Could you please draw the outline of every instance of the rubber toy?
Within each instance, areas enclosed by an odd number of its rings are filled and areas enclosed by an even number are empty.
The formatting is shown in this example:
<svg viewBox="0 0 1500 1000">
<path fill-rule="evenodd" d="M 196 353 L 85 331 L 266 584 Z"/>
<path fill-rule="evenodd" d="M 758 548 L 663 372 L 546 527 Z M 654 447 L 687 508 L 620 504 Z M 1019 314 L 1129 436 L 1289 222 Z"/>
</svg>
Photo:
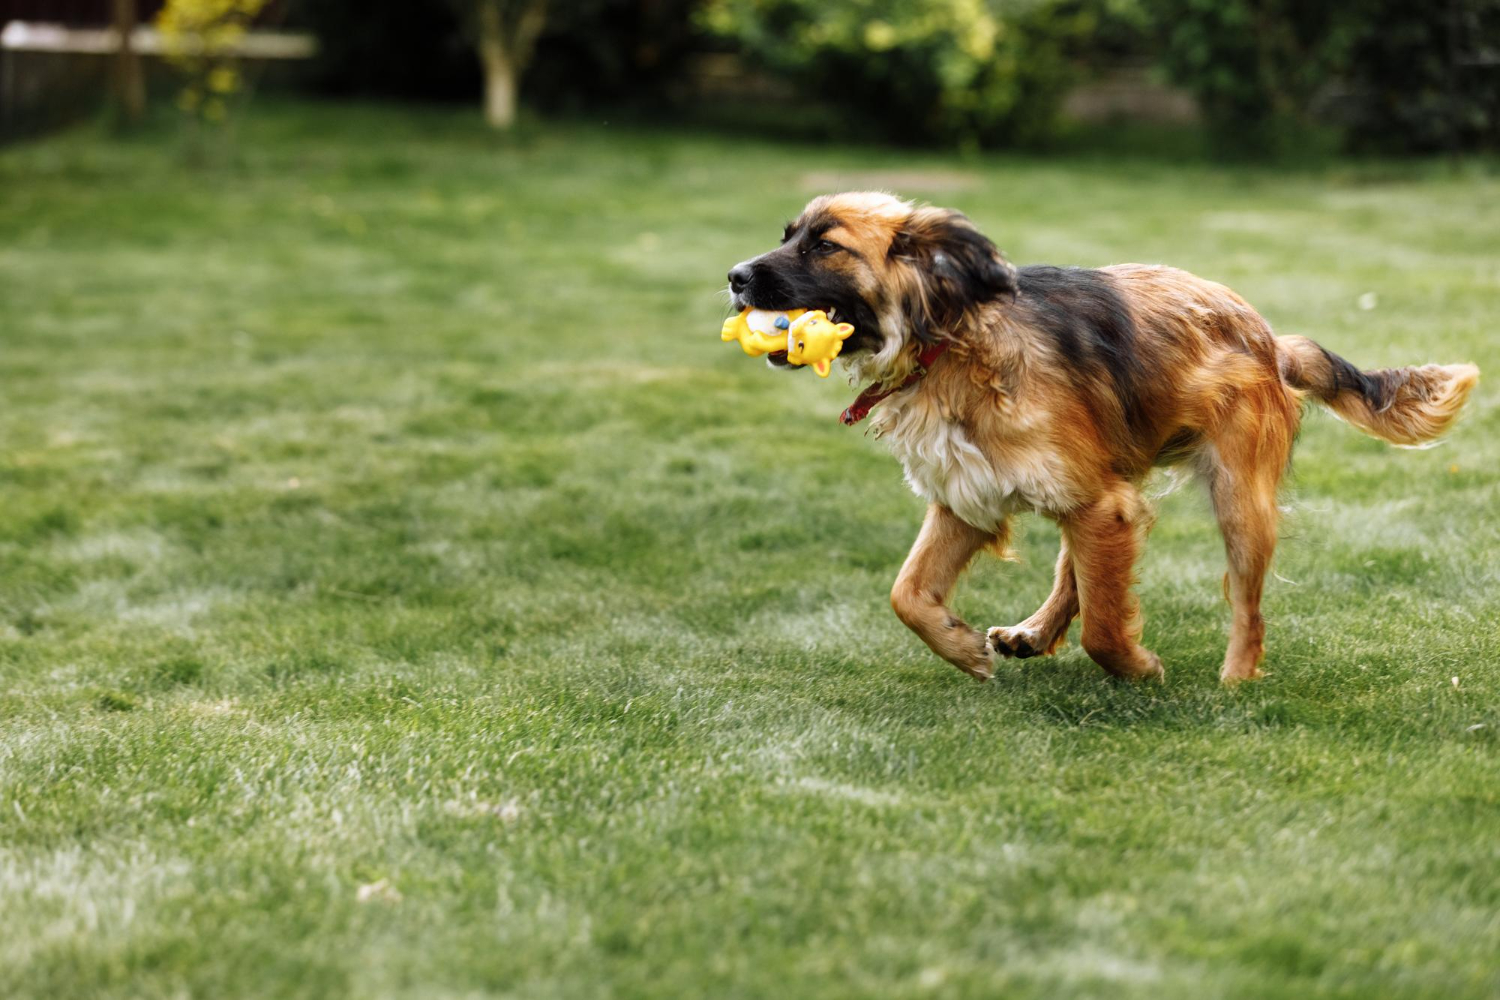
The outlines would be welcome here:
<svg viewBox="0 0 1500 1000">
<path fill-rule="evenodd" d="M 788 350 L 788 331 L 792 321 L 798 319 L 805 311 L 800 309 L 785 311 L 746 309 L 737 315 L 726 320 L 721 331 L 721 341 L 738 341 L 745 353 L 751 356 L 759 356 Z"/>
<path fill-rule="evenodd" d="M 844 341 L 850 337 L 854 331 L 853 325 L 845 322 L 833 323 L 822 310 L 813 310 L 798 318 L 790 324 L 788 335 L 787 361 L 795 365 L 811 365 L 820 377 L 826 378 L 831 370 L 831 362 L 840 352 Z"/>
<path fill-rule="evenodd" d="M 789 363 L 798 366 L 811 365 L 821 377 L 827 377 L 831 370 L 831 361 L 840 353 L 843 342 L 855 331 L 851 323 L 832 323 L 824 311 L 796 309 L 783 311 L 748 309 L 726 320 L 721 330 L 721 341 L 738 341 L 746 354 L 754 357 L 784 351 Z"/>
</svg>

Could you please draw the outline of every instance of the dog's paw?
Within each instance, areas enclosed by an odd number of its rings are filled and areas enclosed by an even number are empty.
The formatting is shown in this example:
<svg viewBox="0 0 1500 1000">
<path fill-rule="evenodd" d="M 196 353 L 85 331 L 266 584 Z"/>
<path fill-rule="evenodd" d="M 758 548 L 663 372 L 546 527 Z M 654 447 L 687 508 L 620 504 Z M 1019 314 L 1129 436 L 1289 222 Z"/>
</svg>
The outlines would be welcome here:
<svg viewBox="0 0 1500 1000">
<path fill-rule="evenodd" d="M 1220 676 L 1221 683 L 1227 686 L 1234 686 L 1246 681 L 1258 680 L 1265 676 L 1263 671 L 1254 663 L 1247 664 L 1226 664 L 1222 670 Z"/>
<path fill-rule="evenodd" d="M 987 639 L 982 633 L 974 632 L 974 636 L 977 641 L 977 649 L 973 649 L 970 655 L 966 655 L 954 660 L 956 666 L 975 680 L 981 682 L 989 681 L 993 675 L 996 656 Z"/>
<path fill-rule="evenodd" d="M 1011 658 L 1024 659 L 1044 654 L 1047 650 L 1041 640 L 1033 630 L 1016 626 L 1011 627 L 993 627 L 988 632 L 988 645 L 998 655 Z"/>
<path fill-rule="evenodd" d="M 1141 672 L 1133 675 L 1129 675 L 1128 679 L 1139 681 L 1154 681 L 1158 683 L 1165 683 L 1164 665 L 1159 655 L 1150 651 L 1145 651 L 1147 660 Z"/>
<path fill-rule="evenodd" d="M 982 646 L 981 653 L 974 663 L 965 671 L 978 682 L 985 682 L 991 679 L 994 672 L 995 654 L 986 641 Z"/>
</svg>

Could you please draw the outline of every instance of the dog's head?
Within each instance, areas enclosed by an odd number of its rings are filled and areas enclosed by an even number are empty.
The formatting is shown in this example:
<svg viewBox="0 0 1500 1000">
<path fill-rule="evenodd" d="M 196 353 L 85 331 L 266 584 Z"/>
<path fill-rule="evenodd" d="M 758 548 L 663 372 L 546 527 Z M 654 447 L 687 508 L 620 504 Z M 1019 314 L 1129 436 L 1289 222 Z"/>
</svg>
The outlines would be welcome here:
<svg viewBox="0 0 1500 1000">
<path fill-rule="evenodd" d="M 1016 292 L 1016 272 L 996 247 L 961 212 L 917 205 L 882 193 L 845 193 L 816 197 L 786 229 L 781 247 L 736 265 L 728 274 L 733 308 L 824 309 L 832 319 L 852 322 L 856 328 L 840 355 L 855 364 L 860 374 L 879 379 L 894 375 L 912 342 L 929 342 L 958 333 L 967 314 L 984 303 Z M 772 355 L 773 364 L 786 364 L 784 356 Z"/>
</svg>

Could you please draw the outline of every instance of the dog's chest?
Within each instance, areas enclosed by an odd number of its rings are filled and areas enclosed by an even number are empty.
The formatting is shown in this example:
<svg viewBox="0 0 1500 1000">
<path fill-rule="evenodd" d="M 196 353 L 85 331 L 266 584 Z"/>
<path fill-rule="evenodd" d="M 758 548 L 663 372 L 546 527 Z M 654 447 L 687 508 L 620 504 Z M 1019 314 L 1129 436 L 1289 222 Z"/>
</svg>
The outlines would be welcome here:
<svg viewBox="0 0 1500 1000">
<path fill-rule="evenodd" d="M 1034 435 L 1007 435 L 982 449 L 962 423 L 943 413 L 941 406 L 915 393 L 889 399 L 874 426 L 903 466 L 908 485 L 922 498 L 944 505 L 967 523 L 988 531 L 997 531 L 1007 515 L 1022 509 L 1061 512 L 1074 506 L 1063 465 Z"/>
</svg>

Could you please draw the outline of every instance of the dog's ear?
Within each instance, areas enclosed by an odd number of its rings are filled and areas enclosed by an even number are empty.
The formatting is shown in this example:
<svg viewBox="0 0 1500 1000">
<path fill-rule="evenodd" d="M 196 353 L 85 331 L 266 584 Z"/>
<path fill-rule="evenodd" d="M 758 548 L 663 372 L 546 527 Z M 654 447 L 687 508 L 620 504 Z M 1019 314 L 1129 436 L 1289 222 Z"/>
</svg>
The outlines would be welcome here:
<svg viewBox="0 0 1500 1000">
<path fill-rule="evenodd" d="M 944 328 L 955 324 L 970 308 L 1004 295 L 1017 293 L 1017 272 L 993 243 L 960 212 L 923 206 L 912 211 L 894 237 L 889 254 L 912 269 L 907 306 L 915 334 L 922 340 L 931 340 Z"/>
</svg>

